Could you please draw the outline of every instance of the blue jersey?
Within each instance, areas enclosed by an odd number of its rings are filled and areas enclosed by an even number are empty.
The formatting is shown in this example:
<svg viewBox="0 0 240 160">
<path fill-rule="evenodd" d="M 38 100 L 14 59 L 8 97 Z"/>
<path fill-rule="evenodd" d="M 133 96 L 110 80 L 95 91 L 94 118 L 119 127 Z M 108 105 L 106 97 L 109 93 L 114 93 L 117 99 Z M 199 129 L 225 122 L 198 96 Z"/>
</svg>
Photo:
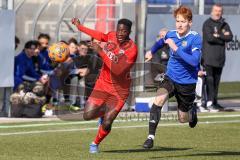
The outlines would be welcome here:
<svg viewBox="0 0 240 160">
<path fill-rule="evenodd" d="M 197 77 L 200 65 L 201 53 L 202 44 L 202 40 L 200 36 L 197 32 L 193 31 L 189 31 L 185 36 L 181 37 L 179 35 L 175 29 L 174 31 L 170 31 L 166 34 L 165 38 L 161 39 L 155 43 L 153 47 L 151 48 L 151 52 L 154 54 L 159 49 L 163 47 L 164 43 L 165 40 L 169 38 L 173 40 L 178 47 L 177 51 L 174 52 L 170 47 L 170 57 L 168 62 L 167 69 L 166 73 L 171 80 L 179 84 L 192 84 L 197 82 Z"/>
<path fill-rule="evenodd" d="M 51 65 L 51 61 L 48 55 L 48 51 L 47 50 L 44 50 L 40 51 L 40 52 L 38 56 L 39 69 L 45 71 L 49 71 L 53 70 L 53 67 Z"/>
<path fill-rule="evenodd" d="M 40 76 L 35 70 L 35 68 L 32 59 L 28 57 L 24 51 L 15 57 L 14 70 L 14 90 L 17 89 L 18 85 L 20 85 L 23 81 L 23 76 L 26 75 L 35 78 L 37 81 L 40 77 Z"/>
</svg>

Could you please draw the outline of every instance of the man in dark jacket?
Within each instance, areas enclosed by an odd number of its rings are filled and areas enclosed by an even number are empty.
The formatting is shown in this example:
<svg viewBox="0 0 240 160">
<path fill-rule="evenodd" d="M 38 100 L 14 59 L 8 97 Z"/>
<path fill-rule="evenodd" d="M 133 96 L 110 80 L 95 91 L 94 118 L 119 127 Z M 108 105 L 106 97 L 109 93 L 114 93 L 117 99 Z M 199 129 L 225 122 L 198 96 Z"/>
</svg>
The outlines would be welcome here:
<svg viewBox="0 0 240 160">
<path fill-rule="evenodd" d="M 208 101 L 207 105 L 211 112 L 211 109 L 217 111 L 216 109 L 225 109 L 217 103 L 217 97 L 219 84 L 223 67 L 224 67 L 225 61 L 225 43 L 231 41 L 233 37 L 231 30 L 228 24 L 229 23 L 226 23 L 222 17 L 223 9 L 222 5 L 218 4 L 216 4 L 212 6 L 211 17 L 204 22 L 203 27 L 203 50 L 202 48 L 203 54 L 203 64 L 205 67 L 207 74 L 207 86 L 208 97 Z"/>
</svg>

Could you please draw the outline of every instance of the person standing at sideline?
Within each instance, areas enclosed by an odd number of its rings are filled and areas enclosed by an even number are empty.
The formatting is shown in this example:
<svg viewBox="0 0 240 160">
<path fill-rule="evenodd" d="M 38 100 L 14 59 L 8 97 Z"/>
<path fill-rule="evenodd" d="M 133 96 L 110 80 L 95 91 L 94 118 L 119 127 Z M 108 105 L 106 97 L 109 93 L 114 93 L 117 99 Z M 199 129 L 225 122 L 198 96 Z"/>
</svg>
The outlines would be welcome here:
<svg viewBox="0 0 240 160">
<path fill-rule="evenodd" d="M 207 105 L 208 109 L 213 110 L 223 110 L 224 108 L 218 104 L 217 99 L 218 90 L 219 84 L 221 78 L 222 70 L 224 66 L 225 62 L 225 46 L 226 42 L 230 42 L 231 41 L 233 37 L 232 32 L 227 22 L 222 17 L 223 12 L 223 8 L 221 4 L 214 4 L 212 8 L 211 15 L 211 17 L 204 22 L 202 30 L 203 32 L 203 46 L 202 50 L 203 54 L 203 64 L 205 68 L 207 75 Z"/>
</svg>

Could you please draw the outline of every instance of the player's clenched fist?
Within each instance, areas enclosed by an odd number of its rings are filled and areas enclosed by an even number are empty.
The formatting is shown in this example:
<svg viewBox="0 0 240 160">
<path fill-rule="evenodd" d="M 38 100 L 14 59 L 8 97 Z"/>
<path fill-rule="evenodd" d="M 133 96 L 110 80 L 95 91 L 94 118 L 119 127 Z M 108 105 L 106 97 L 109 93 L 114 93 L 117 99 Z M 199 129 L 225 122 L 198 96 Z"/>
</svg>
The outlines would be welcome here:
<svg viewBox="0 0 240 160">
<path fill-rule="evenodd" d="M 73 25 L 77 26 L 81 24 L 79 19 L 77 18 L 72 18 L 71 22 L 72 22 Z"/>
<path fill-rule="evenodd" d="M 168 44 L 171 49 L 173 49 L 173 51 L 176 51 L 178 48 L 174 41 L 172 40 L 174 39 L 168 38 L 169 39 L 165 40 L 165 43 Z"/>
<path fill-rule="evenodd" d="M 147 51 L 145 55 L 145 62 L 147 62 L 151 60 L 153 56 L 151 52 L 152 51 Z"/>
<path fill-rule="evenodd" d="M 86 76 L 89 72 L 89 69 L 87 68 L 80 68 L 79 71 L 79 75 L 82 77 Z"/>
</svg>

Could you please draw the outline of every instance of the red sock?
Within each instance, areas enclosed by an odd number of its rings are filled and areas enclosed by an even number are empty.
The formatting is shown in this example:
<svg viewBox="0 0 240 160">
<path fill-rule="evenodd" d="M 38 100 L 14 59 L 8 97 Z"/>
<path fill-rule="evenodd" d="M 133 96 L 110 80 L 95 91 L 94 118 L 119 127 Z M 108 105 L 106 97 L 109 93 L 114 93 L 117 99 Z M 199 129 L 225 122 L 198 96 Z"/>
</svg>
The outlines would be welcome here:
<svg viewBox="0 0 240 160">
<path fill-rule="evenodd" d="M 98 145 L 110 132 L 111 131 L 106 131 L 102 128 L 102 124 L 101 126 L 99 126 L 98 132 L 95 138 L 94 143 Z"/>
</svg>

